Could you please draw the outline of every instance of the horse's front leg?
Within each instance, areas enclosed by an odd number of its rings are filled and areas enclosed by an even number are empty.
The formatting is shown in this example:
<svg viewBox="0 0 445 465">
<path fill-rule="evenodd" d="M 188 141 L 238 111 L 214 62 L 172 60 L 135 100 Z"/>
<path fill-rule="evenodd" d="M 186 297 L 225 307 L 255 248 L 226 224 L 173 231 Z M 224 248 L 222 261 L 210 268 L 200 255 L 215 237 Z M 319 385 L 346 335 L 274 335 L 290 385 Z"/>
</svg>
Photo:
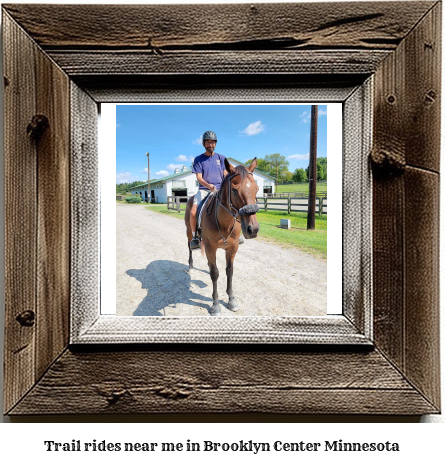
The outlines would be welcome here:
<svg viewBox="0 0 445 465">
<path fill-rule="evenodd" d="M 230 310 L 235 312 L 239 310 L 239 305 L 237 301 L 233 295 L 232 283 L 233 271 L 233 264 L 237 248 L 238 247 L 233 247 L 226 250 L 226 264 L 227 286 L 227 292 L 229 299 L 228 306 Z"/>
<path fill-rule="evenodd" d="M 218 298 L 217 283 L 219 275 L 219 271 L 216 262 L 216 251 L 217 249 L 206 244 L 206 255 L 208 259 L 208 264 L 213 285 L 213 292 L 212 296 L 213 300 L 213 304 L 210 310 L 210 314 L 213 316 L 221 316 L 221 311 Z"/>
</svg>

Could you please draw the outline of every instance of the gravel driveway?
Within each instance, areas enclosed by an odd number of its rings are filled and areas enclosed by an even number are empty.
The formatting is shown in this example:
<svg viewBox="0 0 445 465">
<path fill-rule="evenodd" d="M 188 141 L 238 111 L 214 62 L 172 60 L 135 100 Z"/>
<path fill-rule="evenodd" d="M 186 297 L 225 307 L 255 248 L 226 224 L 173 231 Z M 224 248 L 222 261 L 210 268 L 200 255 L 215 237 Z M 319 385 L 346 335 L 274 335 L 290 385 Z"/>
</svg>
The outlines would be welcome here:
<svg viewBox="0 0 445 465">
<path fill-rule="evenodd" d="M 212 284 L 206 260 L 198 250 L 194 252 L 194 269 L 188 274 L 188 252 L 185 223 L 170 216 L 152 212 L 140 205 L 116 204 L 116 234 L 117 266 L 116 315 L 121 316 L 207 316 L 212 304 Z M 327 300 L 327 263 L 295 249 L 284 248 L 258 239 L 251 239 L 240 246 L 234 262 L 233 289 L 241 309 L 234 314 L 227 307 L 228 297 L 226 293 L 225 254 L 223 250 L 218 250 L 217 263 L 220 273 L 218 288 L 222 316 L 326 316 Z"/>
</svg>

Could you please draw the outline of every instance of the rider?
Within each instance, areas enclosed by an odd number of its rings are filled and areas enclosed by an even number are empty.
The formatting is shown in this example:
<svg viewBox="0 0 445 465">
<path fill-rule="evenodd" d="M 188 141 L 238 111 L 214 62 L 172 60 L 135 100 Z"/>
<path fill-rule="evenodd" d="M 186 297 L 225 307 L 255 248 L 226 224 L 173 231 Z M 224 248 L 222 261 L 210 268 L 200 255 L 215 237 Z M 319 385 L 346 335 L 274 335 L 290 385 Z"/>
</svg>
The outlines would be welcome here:
<svg viewBox="0 0 445 465">
<path fill-rule="evenodd" d="M 199 184 L 199 189 L 193 200 L 193 206 L 190 213 L 190 222 L 193 235 L 190 245 L 191 250 L 200 248 L 200 241 L 195 230 L 196 226 L 196 218 L 197 208 L 200 202 L 211 192 L 217 192 L 221 184 L 224 177 L 227 173 L 225 169 L 224 161 L 225 157 L 215 152 L 217 137 L 213 131 L 207 131 L 203 134 L 202 143 L 205 149 L 204 153 L 195 158 L 192 170 L 196 175 L 197 180 Z"/>
<path fill-rule="evenodd" d="M 197 180 L 199 184 L 199 189 L 193 200 L 193 206 L 190 213 L 190 224 L 192 231 L 193 237 L 190 243 L 190 248 L 193 250 L 200 248 L 200 241 L 195 230 L 196 226 L 196 220 L 197 208 L 200 202 L 211 192 L 217 192 L 221 185 L 223 179 L 227 174 L 224 163 L 225 157 L 215 152 L 217 137 L 213 131 L 207 131 L 203 134 L 202 143 L 206 152 L 200 155 L 195 158 L 192 170 L 196 175 Z"/>
</svg>

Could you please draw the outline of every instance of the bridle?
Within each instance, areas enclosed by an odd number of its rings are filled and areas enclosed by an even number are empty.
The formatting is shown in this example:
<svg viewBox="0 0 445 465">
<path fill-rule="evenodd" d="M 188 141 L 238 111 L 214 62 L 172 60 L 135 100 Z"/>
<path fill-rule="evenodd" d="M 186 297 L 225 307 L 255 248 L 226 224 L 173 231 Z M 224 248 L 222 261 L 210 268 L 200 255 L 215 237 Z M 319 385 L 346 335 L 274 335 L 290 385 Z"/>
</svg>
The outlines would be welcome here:
<svg viewBox="0 0 445 465">
<path fill-rule="evenodd" d="M 230 175 L 223 180 L 223 184 L 227 178 L 228 187 L 227 204 L 229 208 L 226 208 L 221 201 L 222 189 L 216 194 L 215 199 L 217 203 L 215 210 L 215 221 L 219 232 L 223 240 L 224 244 L 228 244 L 228 239 L 230 238 L 237 220 L 240 224 L 239 216 L 249 215 L 253 214 L 259 211 L 259 206 L 256 204 L 247 204 L 242 207 L 238 209 L 232 204 L 231 199 L 231 185 L 232 179 L 236 176 L 240 175 L 240 173 L 236 173 L 231 175 Z M 227 238 L 224 238 L 219 225 L 217 217 L 217 211 L 219 205 L 223 208 L 229 213 L 230 213 L 234 221 L 229 234 Z"/>
</svg>

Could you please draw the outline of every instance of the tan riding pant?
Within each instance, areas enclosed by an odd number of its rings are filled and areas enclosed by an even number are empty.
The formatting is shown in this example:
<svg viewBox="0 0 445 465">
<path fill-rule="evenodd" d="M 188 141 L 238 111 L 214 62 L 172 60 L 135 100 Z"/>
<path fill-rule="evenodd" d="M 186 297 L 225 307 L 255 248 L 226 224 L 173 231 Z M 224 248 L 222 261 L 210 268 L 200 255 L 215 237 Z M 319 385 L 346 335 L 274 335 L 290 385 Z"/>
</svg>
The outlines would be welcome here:
<svg viewBox="0 0 445 465">
<path fill-rule="evenodd" d="M 210 194 L 210 191 L 208 190 L 199 189 L 197 193 L 195 194 L 193 202 L 194 205 L 199 205 L 200 202 Z"/>
</svg>

